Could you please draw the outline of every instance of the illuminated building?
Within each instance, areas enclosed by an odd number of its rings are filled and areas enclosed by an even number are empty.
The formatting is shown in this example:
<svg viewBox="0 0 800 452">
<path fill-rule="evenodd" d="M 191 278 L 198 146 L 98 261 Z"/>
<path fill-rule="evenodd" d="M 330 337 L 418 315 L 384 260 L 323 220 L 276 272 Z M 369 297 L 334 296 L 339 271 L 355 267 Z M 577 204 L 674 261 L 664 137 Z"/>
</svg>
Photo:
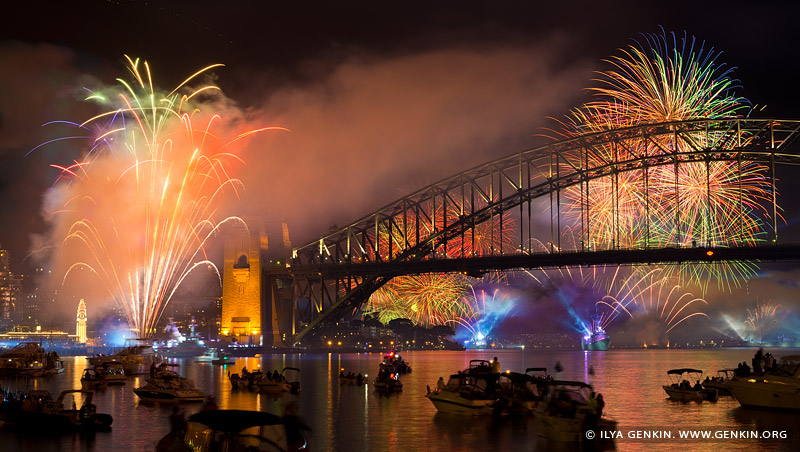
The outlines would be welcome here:
<svg viewBox="0 0 800 452">
<path fill-rule="evenodd" d="M 86 330 L 87 316 L 86 307 L 84 299 L 80 299 L 77 313 L 76 332 L 77 342 L 82 344 L 86 344 Z"/>
<path fill-rule="evenodd" d="M 277 278 L 264 278 L 264 270 L 269 266 L 284 266 L 291 250 L 288 227 L 284 221 L 268 223 L 254 217 L 243 217 L 247 227 L 241 224 L 229 229 L 225 237 L 224 258 L 222 273 L 223 280 L 220 325 L 220 337 L 241 344 L 274 346 L 279 347 L 283 345 L 282 340 L 286 333 L 291 331 L 293 309 L 291 283 Z M 277 237 L 271 242 L 269 237 Z"/>
</svg>

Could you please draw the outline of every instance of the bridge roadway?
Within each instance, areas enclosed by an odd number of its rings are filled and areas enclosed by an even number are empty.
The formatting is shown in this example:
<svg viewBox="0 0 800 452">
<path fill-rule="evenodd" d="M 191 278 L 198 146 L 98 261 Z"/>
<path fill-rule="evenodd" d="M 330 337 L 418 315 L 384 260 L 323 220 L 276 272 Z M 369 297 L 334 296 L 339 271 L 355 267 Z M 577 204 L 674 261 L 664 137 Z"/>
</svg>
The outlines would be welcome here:
<svg viewBox="0 0 800 452">
<path fill-rule="evenodd" d="M 348 276 L 398 276 L 425 273 L 443 273 L 460 272 L 475 276 L 491 270 L 503 270 L 581 266 L 682 263 L 689 262 L 746 261 L 762 263 L 784 261 L 800 261 L 800 245 L 796 244 L 771 245 L 732 247 L 707 247 L 577 251 L 566 251 L 551 253 L 517 254 L 455 259 L 429 259 L 417 261 L 354 263 L 327 263 L 286 268 L 269 268 L 265 271 L 273 276 L 286 275 L 309 277 L 322 274 L 326 278 L 332 278 Z"/>
</svg>

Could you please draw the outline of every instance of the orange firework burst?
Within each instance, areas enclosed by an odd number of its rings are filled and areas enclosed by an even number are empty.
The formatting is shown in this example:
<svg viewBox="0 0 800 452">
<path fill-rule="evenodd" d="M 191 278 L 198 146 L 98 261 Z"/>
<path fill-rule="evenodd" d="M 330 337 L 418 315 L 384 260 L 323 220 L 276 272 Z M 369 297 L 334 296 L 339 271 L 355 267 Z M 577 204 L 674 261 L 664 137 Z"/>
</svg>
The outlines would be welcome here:
<svg viewBox="0 0 800 452">
<path fill-rule="evenodd" d="M 112 98 L 94 93 L 89 99 L 109 104 L 113 108 L 79 125 L 90 145 L 84 156 L 68 166 L 52 165 L 62 171 L 50 195 L 62 203 L 54 218 L 56 232 L 63 240 L 57 256 L 65 265 L 64 282 L 78 269 L 88 269 L 98 277 L 107 294 L 124 312 L 133 332 L 144 337 L 151 335 L 165 307 L 183 280 L 193 269 L 210 267 L 220 276 L 215 266 L 205 255 L 204 246 L 223 223 L 239 220 L 233 217 L 218 219 L 218 207 L 225 196 L 238 196 L 243 185 L 230 175 L 241 160 L 233 151 L 233 143 L 253 133 L 274 128 L 254 130 L 228 137 L 225 129 L 218 137 L 214 132 L 222 118 L 197 101 L 200 93 L 213 94 L 219 89 L 212 85 L 191 90 L 186 85 L 217 65 L 209 66 L 195 73 L 168 94 L 160 94 L 154 89 L 148 64 L 128 57 L 131 82 L 119 79 L 123 89 Z"/>
</svg>

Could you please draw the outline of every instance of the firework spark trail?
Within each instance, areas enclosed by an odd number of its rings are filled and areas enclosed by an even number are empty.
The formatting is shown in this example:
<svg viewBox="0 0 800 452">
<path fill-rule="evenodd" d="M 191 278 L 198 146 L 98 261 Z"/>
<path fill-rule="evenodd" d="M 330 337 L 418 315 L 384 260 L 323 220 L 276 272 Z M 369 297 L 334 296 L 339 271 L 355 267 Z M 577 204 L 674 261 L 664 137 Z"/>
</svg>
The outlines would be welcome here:
<svg viewBox="0 0 800 452">
<path fill-rule="evenodd" d="M 752 312 L 748 309 L 746 310 L 748 315 L 744 323 L 752 332 L 753 337 L 760 344 L 773 326 L 779 322 L 775 317 L 777 309 L 780 308 L 780 304 L 774 306 L 769 303 L 762 303 L 758 300 Z"/>
<path fill-rule="evenodd" d="M 622 313 L 626 314 L 632 318 L 641 315 L 657 321 L 662 327 L 663 331 L 658 332 L 661 336 L 665 336 L 673 329 L 690 318 L 697 316 L 709 317 L 704 313 L 699 311 L 696 306 L 700 304 L 708 304 L 704 299 L 697 297 L 686 291 L 669 276 L 664 276 L 663 270 L 658 268 L 648 269 L 643 266 L 644 270 L 635 272 L 620 280 L 621 284 L 614 294 L 603 297 L 597 304 L 598 308 L 607 310 L 603 316 L 602 324 L 604 328 Z"/>
<path fill-rule="evenodd" d="M 219 89 L 209 85 L 191 91 L 186 85 L 205 72 L 221 65 L 211 65 L 193 74 L 165 96 L 155 91 L 149 65 L 127 57 L 132 83 L 118 79 L 124 89 L 117 96 L 109 97 L 94 93 L 87 99 L 111 104 L 113 109 L 93 117 L 78 126 L 80 130 L 89 131 L 88 152 L 71 166 L 52 165 L 61 171 L 54 188 L 65 201 L 55 219 L 56 225 L 67 225 L 60 252 L 63 257 L 77 251 L 80 258 L 69 265 L 64 274 L 64 284 L 75 270 L 86 268 L 97 275 L 108 294 L 124 311 L 130 327 L 137 334 L 144 337 L 151 335 L 166 305 L 189 273 L 198 268 L 209 267 L 219 276 L 217 268 L 205 255 L 204 245 L 224 223 L 242 221 L 234 216 L 216 221 L 217 208 L 224 197 L 231 195 L 238 197 L 243 188 L 241 182 L 231 176 L 234 167 L 242 162 L 229 146 L 255 132 L 286 129 L 269 127 L 242 133 L 225 142 L 211 131 L 221 118 L 193 99 L 199 93 L 212 94 Z"/>
<path fill-rule="evenodd" d="M 608 247 L 674 246 L 748 244 L 766 240 L 763 218 L 768 218 L 774 187 L 766 166 L 748 161 L 737 162 L 685 162 L 678 165 L 667 164 L 622 173 L 589 182 L 587 194 L 577 186 L 565 193 L 567 199 L 566 216 L 577 222 L 581 217 L 588 194 L 589 246 Z M 717 61 L 720 53 L 684 35 L 681 39 L 662 30 L 662 34 L 645 34 L 643 40 L 609 59 L 612 69 L 598 74 L 599 86 L 589 89 L 594 98 L 561 122 L 560 136 L 567 137 L 640 125 L 704 118 L 721 118 L 737 116 L 748 108 L 749 101 L 732 93 L 739 83 L 731 77 L 733 69 Z M 681 153 L 712 148 L 718 137 L 713 134 L 698 133 L 632 141 L 621 147 L 614 144 L 594 147 L 585 156 L 588 166 L 599 166 L 662 154 L 669 148 Z M 716 278 L 720 287 L 739 286 L 739 280 L 754 276 L 757 267 L 742 263 L 727 265 L 681 266 L 681 277 L 706 288 L 710 278 Z"/>
</svg>

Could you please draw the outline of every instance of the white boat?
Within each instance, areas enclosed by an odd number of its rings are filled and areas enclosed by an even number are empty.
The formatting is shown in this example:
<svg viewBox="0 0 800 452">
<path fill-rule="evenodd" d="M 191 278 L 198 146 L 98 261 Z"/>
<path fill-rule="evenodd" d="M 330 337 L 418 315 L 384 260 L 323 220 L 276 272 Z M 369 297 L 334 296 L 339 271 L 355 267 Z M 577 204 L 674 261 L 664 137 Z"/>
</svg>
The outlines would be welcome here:
<svg viewBox="0 0 800 452">
<path fill-rule="evenodd" d="M 102 365 L 102 367 L 107 384 L 112 385 L 124 385 L 126 382 L 126 376 L 123 368 L 122 363 L 116 362 L 107 362 Z"/>
<path fill-rule="evenodd" d="M 794 411 L 800 411 L 800 355 L 782 357 L 780 365 L 774 366 L 770 372 L 760 376 L 736 377 L 728 381 L 726 386 L 742 407 Z"/>
<path fill-rule="evenodd" d="M 253 381 L 253 389 L 256 389 L 260 392 L 276 393 L 289 392 L 296 394 L 300 392 L 299 369 L 292 367 L 285 367 L 279 375 L 275 378 L 274 374 L 265 374 Z"/>
<path fill-rule="evenodd" d="M 210 363 L 215 360 L 219 358 L 219 349 L 213 348 L 207 348 L 201 356 L 198 356 L 194 359 L 198 362 L 203 362 Z"/>
<path fill-rule="evenodd" d="M 434 405 L 439 412 L 454 414 L 475 415 L 489 415 L 494 413 L 495 405 L 497 401 L 496 388 L 497 375 L 493 373 L 490 362 L 483 360 L 471 360 L 467 369 L 451 376 L 443 389 L 429 392 L 426 396 Z"/>
<path fill-rule="evenodd" d="M 162 356 L 155 352 L 148 339 L 126 339 L 133 344 L 112 355 L 100 355 L 93 357 L 87 358 L 91 366 L 100 366 L 107 362 L 118 362 L 122 363 L 123 370 L 128 375 L 135 375 L 148 374 L 150 370 L 151 365 L 159 365 L 162 360 Z"/>
<path fill-rule="evenodd" d="M 716 389 L 704 388 L 700 382 L 702 378 L 702 370 L 688 368 L 668 369 L 667 373 L 670 380 L 670 384 L 662 385 L 662 387 L 668 395 L 671 400 L 683 402 L 700 402 L 705 400 L 710 401 L 716 401 L 718 396 Z M 693 379 L 696 383 L 691 383 Z"/>
<path fill-rule="evenodd" d="M 552 441 L 561 442 L 579 443 L 583 441 L 587 430 L 601 430 L 612 431 L 616 430 L 617 421 L 594 414 L 594 421 L 590 416 L 591 409 L 587 403 L 593 394 L 593 387 L 585 382 L 565 381 L 550 381 L 547 386 L 545 395 L 534 416 L 537 434 Z"/>
<path fill-rule="evenodd" d="M 205 399 L 205 394 L 194 387 L 194 383 L 173 371 L 167 370 L 163 370 L 156 373 L 154 377 L 146 379 L 147 383 L 144 387 L 134 389 L 133 391 L 142 401 L 149 402 L 166 402 L 170 403 L 191 402 L 201 402 Z"/>
</svg>

